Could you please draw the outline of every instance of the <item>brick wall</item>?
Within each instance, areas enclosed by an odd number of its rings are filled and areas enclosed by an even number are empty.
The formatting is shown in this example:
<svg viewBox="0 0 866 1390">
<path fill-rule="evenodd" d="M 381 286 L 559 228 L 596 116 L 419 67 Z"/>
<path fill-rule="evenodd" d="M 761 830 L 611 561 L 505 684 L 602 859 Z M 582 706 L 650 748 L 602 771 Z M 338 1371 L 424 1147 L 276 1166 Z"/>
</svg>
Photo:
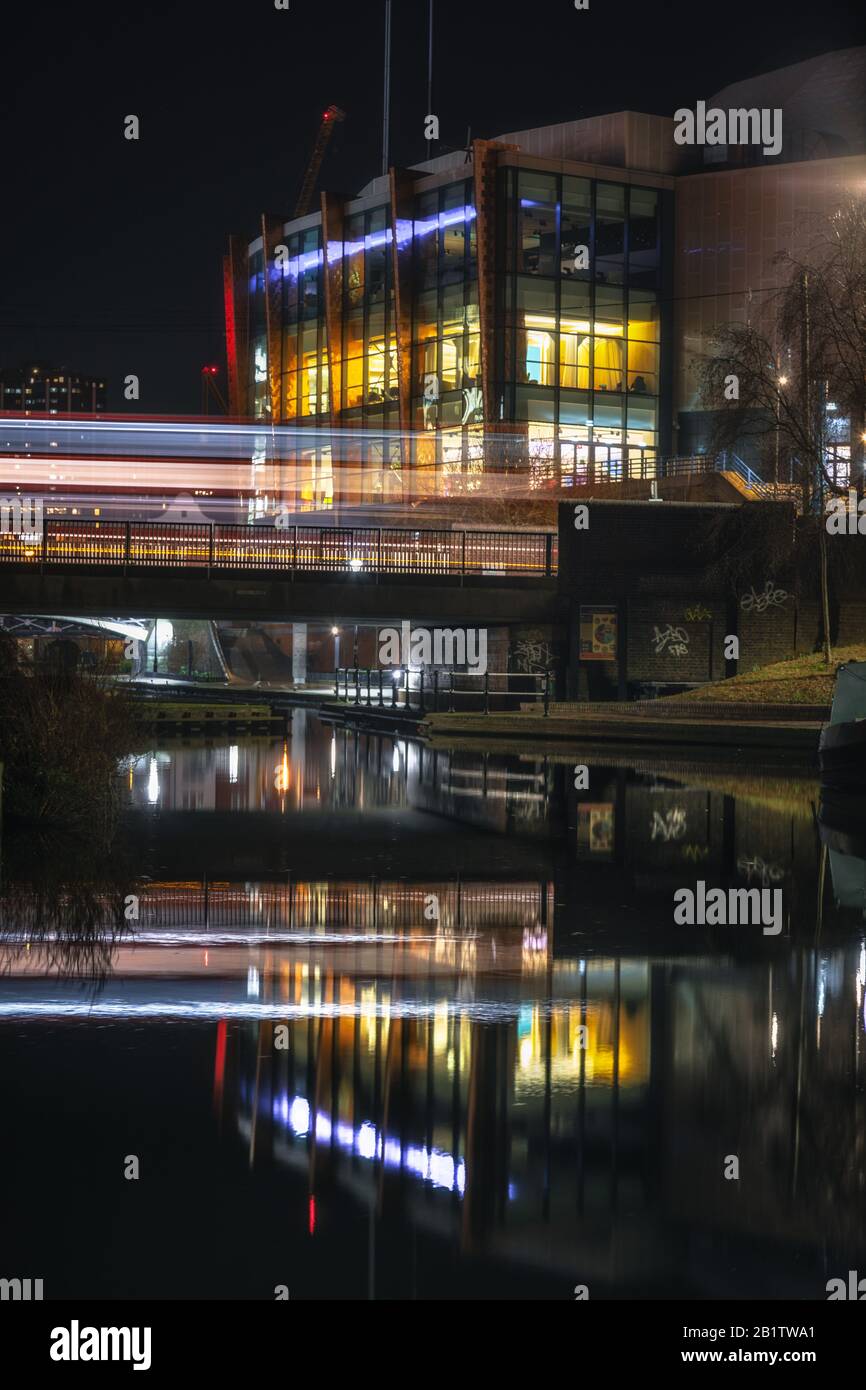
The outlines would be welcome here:
<svg viewBox="0 0 866 1390">
<path fill-rule="evenodd" d="M 737 617 L 737 625 L 740 642 L 740 657 L 737 668 L 738 674 L 743 674 L 760 666 L 786 659 L 796 654 L 796 638 L 799 627 L 796 596 L 790 594 L 784 599 L 778 598 L 761 611 L 747 605 L 751 594 L 746 593 L 747 609 L 743 608 L 743 596 L 741 596 Z M 771 594 L 780 595 L 786 591 L 776 587 Z"/>
<path fill-rule="evenodd" d="M 627 667 L 629 681 L 702 682 L 711 678 L 710 656 L 712 647 L 714 668 L 723 667 L 723 637 L 725 605 L 723 599 L 688 601 L 680 596 L 661 596 L 630 601 L 628 608 Z"/>
</svg>

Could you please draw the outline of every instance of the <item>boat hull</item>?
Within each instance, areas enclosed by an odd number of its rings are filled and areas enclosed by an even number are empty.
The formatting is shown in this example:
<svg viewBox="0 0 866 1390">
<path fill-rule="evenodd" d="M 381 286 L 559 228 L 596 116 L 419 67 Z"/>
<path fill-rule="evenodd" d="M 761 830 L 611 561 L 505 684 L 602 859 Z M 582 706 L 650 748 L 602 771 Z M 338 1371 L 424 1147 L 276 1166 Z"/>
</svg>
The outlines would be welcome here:
<svg viewBox="0 0 866 1390">
<path fill-rule="evenodd" d="M 819 743 L 819 764 L 822 782 L 835 786 L 866 789 L 866 719 L 828 725 L 822 731 Z"/>
</svg>

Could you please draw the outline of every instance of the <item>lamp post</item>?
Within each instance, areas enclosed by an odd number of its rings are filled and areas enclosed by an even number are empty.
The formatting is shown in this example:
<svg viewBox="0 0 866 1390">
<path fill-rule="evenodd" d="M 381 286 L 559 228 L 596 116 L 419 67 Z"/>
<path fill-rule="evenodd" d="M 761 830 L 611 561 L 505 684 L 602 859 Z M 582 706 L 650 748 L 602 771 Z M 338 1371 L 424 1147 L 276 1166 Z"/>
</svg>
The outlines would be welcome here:
<svg viewBox="0 0 866 1390">
<path fill-rule="evenodd" d="M 779 479 L 780 430 L 780 411 L 781 389 L 788 384 L 788 379 L 786 375 L 780 375 L 777 382 L 776 405 L 775 455 L 774 462 L 774 483 L 778 485 Z"/>
</svg>

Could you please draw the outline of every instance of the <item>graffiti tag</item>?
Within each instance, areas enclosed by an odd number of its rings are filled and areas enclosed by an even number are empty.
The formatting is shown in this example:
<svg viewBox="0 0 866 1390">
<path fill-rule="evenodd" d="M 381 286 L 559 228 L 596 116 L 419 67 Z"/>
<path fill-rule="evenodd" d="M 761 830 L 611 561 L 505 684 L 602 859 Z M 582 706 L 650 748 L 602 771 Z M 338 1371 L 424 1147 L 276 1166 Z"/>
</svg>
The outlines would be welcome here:
<svg viewBox="0 0 866 1390">
<path fill-rule="evenodd" d="M 773 580 L 768 580 L 763 589 L 759 594 L 752 585 L 749 592 L 743 595 L 741 599 L 741 610 L 746 612 L 764 613 L 769 607 L 780 607 L 791 597 L 783 588 L 775 588 Z"/>
<path fill-rule="evenodd" d="M 520 672 L 527 673 L 539 673 L 550 669 L 553 664 L 553 653 L 548 643 L 543 641 L 529 638 L 517 641 L 513 649 L 513 660 L 515 669 Z"/>
<path fill-rule="evenodd" d="M 679 657 L 687 655 L 689 650 L 689 636 L 685 628 L 669 624 L 662 629 L 655 625 L 653 631 L 654 655 L 660 655 L 667 651 L 670 655 Z"/>
<path fill-rule="evenodd" d="M 759 855 L 752 858 L 740 856 L 737 862 L 737 870 L 750 884 L 755 878 L 765 887 L 783 880 L 785 876 L 785 869 L 775 864 L 766 862 Z"/>
<path fill-rule="evenodd" d="M 681 838 L 687 827 L 687 819 L 685 810 L 681 807 L 675 807 L 668 811 L 664 817 L 658 812 L 654 810 L 651 828 L 651 837 L 653 841 L 660 839 L 667 842 Z"/>
</svg>

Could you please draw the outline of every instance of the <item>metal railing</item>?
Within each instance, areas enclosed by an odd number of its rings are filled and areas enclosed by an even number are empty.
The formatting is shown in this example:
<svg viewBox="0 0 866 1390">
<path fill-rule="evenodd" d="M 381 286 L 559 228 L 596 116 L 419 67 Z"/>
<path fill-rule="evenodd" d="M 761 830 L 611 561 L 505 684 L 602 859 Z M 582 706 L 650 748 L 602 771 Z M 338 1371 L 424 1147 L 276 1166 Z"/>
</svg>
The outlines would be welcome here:
<svg viewBox="0 0 866 1390">
<path fill-rule="evenodd" d="M 692 455 L 690 456 L 678 456 L 666 459 L 663 464 L 662 473 L 664 477 L 701 476 L 716 471 L 716 461 L 714 457 L 709 455 Z"/>
<path fill-rule="evenodd" d="M 550 670 L 535 673 L 486 671 L 482 673 L 451 669 L 409 670 L 402 668 L 376 668 L 340 667 L 335 670 L 334 697 L 342 703 L 374 709 L 402 710 L 407 713 L 471 712 L 500 713 L 519 709 L 527 703 L 539 704 L 546 718 L 555 695 L 555 673 Z"/>
<path fill-rule="evenodd" d="M 0 534 L 0 563 L 119 568 L 123 570 L 152 569 L 192 569 L 200 571 L 261 571 L 283 573 L 329 573 L 379 576 L 420 575 L 452 577 L 514 575 L 552 578 L 558 570 L 557 538 L 554 532 L 421 530 L 379 527 L 338 528 L 297 525 L 284 528 L 213 523 L 138 522 L 48 519 L 41 535 Z"/>
</svg>

